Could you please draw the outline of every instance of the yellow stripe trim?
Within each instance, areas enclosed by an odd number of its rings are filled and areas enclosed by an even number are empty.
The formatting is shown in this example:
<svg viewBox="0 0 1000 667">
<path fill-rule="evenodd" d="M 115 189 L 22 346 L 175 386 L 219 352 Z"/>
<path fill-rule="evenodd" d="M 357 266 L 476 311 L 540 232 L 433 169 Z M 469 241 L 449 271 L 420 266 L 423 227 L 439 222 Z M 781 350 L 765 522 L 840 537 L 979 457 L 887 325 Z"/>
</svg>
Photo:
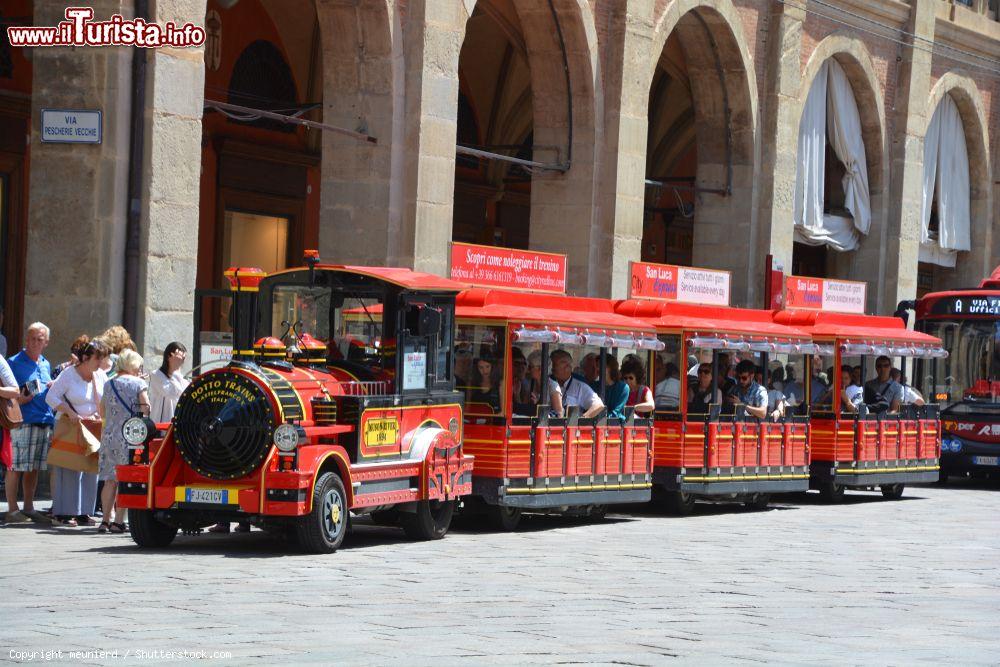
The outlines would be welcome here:
<svg viewBox="0 0 1000 667">
<path fill-rule="evenodd" d="M 714 477 L 691 477 L 687 476 L 683 477 L 682 481 L 705 482 L 728 481 L 753 480 L 790 479 L 808 479 L 810 474 L 787 474 L 783 475 L 754 475 L 736 476 Z"/>
<path fill-rule="evenodd" d="M 936 471 L 941 468 L 938 466 L 918 466 L 916 467 L 878 468 L 846 469 L 836 469 L 836 474 L 864 474 L 894 472 L 901 472 Z"/>
<path fill-rule="evenodd" d="M 635 483 L 633 484 L 621 484 L 565 486 L 551 487 L 509 488 L 505 490 L 506 495 L 534 495 L 548 493 L 556 493 L 586 491 L 611 490 L 630 490 L 651 488 L 651 483 Z"/>
</svg>

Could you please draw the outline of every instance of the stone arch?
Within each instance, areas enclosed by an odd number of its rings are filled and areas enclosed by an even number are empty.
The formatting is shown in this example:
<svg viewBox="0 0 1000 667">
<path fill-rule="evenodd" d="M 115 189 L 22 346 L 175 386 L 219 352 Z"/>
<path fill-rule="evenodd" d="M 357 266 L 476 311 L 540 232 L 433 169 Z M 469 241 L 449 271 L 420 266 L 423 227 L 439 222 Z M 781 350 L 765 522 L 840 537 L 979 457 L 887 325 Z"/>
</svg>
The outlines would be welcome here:
<svg viewBox="0 0 1000 667">
<path fill-rule="evenodd" d="M 644 78 L 647 99 L 652 100 L 652 85 L 670 36 L 676 35 L 685 59 L 693 109 L 694 143 L 697 159 L 694 184 L 698 190 L 693 196 L 694 214 L 691 263 L 698 266 L 728 269 L 733 273 L 735 301 L 747 299 L 752 288 L 748 279 L 755 245 L 756 213 L 753 187 L 757 155 L 758 96 L 753 62 L 735 6 L 728 0 L 674 0 L 657 19 Z M 655 166 L 650 161 L 658 155 L 671 155 L 659 141 L 655 146 L 647 145 L 647 177 L 659 176 L 648 172 Z M 656 110 L 650 108 L 649 128 L 654 128 Z M 731 243 L 733 237 L 749 239 L 748 245 Z"/>
<path fill-rule="evenodd" d="M 561 252 L 569 255 L 568 269 L 570 288 L 579 291 L 593 291 L 597 221 L 595 201 L 595 165 L 598 150 L 597 121 L 600 113 L 597 89 L 600 80 L 597 32 L 591 7 L 587 0 L 554 0 L 550 3 L 531 0 L 510 0 L 520 26 L 520 32 L 509 37 L 523 50 L 529 69 L 531 108 L 531 132 L 526 134 L 534 145 L 533 159 L 542 163 L 570 163 L 566 172 L 534 170 L 531 175 L 529 244 L 532 249 Z M 490 2 L 464 0 L 467 18 L 477 6 L 488 7 Z M 568 90 L 564 66 L 564 47 L 569 76 Z M 459 46 L 465 41 L 464 21 Z"/>
<path fill-rule="evenodd" d="M 832 253 L 833 273 L 836 277 L 864 280 L 872 284 L 879 284 L 884 262 L 880 256 L 886 233 L 886 200 L 889 181 L 883 92 L 869 53 L 862 41 L 844 32 L 836 32 L 823 39 L 812 52 L 802 74 L 798 97 L 795 137 L 798 137 L 798 125 L 801 121 L 802 111 L 816 75 L 827 60 L 833 58 L 843 69 L 851 85 L 861 121 L 868 173 L 871 208 L 871 227 L 867 236 L 861 238 L 858 249 L 852 253 Z M 789 219 L 788 234 L 794 223 Z M 875 290 L 869 290 L 869 296 L 874 297 Z"/>
<path fill-rule="evenodd" d="M 937 81 L 930 93 L 920 133 L 921 138 L 925 137 L 927 129 L 934 114 L 945 95 L 950 95 L 958 108 L 965 134 L 969 161 L 970 191 L 970 231 L 971 249 L 969 253 L 960 255 L 954 269 L 935 268 L 935 289 L 966 287 L 976 285 L 994 269 L 992 248 L 998 240 L 993 232 L 993 191 L 987 115 L 981 94 L 973 79 L 963 71 L 955 70 L 946 73 Z"/>
<path fill-rule="evenodd" d="M 322 137 L 322 175 L 320 225 L 320 255 L 331 261 L 380 264 L 399 256 L 400 252 L 396 247 L 401 211 L 393 194 L 397 181 L 392 147 L 401 143 L 403 78 L 398 9 L 388 0 L 361 0 L 349 3 L 336 0 L 315 0 L 322 46 L 323 100 L 323 123 L 373 135 L 378 141 L 374 144 L 325 130 Z"/>
</svg>

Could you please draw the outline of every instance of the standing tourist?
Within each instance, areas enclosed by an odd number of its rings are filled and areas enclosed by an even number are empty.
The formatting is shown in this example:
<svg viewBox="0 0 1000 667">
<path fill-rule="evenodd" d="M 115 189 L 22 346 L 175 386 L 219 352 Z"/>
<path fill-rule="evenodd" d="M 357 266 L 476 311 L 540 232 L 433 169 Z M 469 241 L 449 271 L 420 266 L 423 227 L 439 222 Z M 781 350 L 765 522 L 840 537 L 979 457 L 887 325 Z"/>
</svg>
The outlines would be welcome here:
<svg viewBox="0 0 1000 667">
<path fill-rule="evenodd" d="M 17 382 L 12 371 L 6 360 L 0 355 L 0 398 L 14 400 L 18 400 L 20 393 Z M 5 517 L 5 523 L 22 523 L 32 520 L 25 514 L 18 511 L 16 499 L 16 487 L 13 487 L 12 481 L 9 477 L 6 482 L 6 490 L 8 502 L 8 511 Z M 11 502 L 12 494 L 11 489 L 14 488 L 13 497 L 13 503 Z M 17 477 L 11 470 L 10 475 Z"/>
<path fill-rule="evenodd" d="M 13 454 L 12 466 L 7 479 L 6 492 L 9 510 L 18 513 L 37 523 L 50 523 L 50 519 L 34 509 L 33 504 L 39 471 L 46 470 L 46 460 L 53 427 L 54 416 L 46 401 L 47 390 L 52 383 L 50 362 L 41 354 L 49 343 L 50 331 L 44 323 L 37 322 L 28 326 L 25 348 L 10 358 L 10 367 L 20 391 L 18 397 L 23 420 L 22 426 L 11 433 Z M 23 511 L 17 512 L 17 501 L 19 486 L 23 488 L 24 502 Z"/>
<path fill-rule="evenodd" d="M 143 359 L 138 353 L 129 349 L 122 349 L 116 364 L 116 376 L 106 384 L 101 403 L 104 420 L 99 455 L 99 480 L 105 483 L 100 496 L 104 513 L 98 532 L 124 533 L 126 529 L 125 522 L 127 511 L 116 506 L 117 492 L 116 466 L 128 464 L 128 446 L 122 435 L 122 425 L 132 416 L 148 412 L 149 405 L 145 381 L 140 378 L 143 368 Z M 115 521 L 110 521 L 113 513 Z"/>
<path fill-rule="evenodd" d="M 180 370 L 184 363 L 186 356 L 186 347 L 179 342 L 170 342 L 164 351 L 162 363 L 159 369 L 150 376 L 149 381 L 150 418 L 157 423 L 169 422 L 172 418 L 179 398 L 188 384 Z"/>
<path fill-rule="evenodd" d="M 108 376 L 99 368 L 110 353 L 105 343 L 96 340 L 87 343 L 74 353 L 78 358 L 78 363 L 65 369 L 53 383 L 46 397 L 46 403 L 59 415 L 59 419 L 68 419 L 76 423 L 100 421 L 99 406 Z M 66 526 L 93 525 L 97 523 L 92 516 L 95 510 L 97 491 L 97 474 L 78 471 L 56 466 L 54 477 L 53 523 Z"/>
</svg>

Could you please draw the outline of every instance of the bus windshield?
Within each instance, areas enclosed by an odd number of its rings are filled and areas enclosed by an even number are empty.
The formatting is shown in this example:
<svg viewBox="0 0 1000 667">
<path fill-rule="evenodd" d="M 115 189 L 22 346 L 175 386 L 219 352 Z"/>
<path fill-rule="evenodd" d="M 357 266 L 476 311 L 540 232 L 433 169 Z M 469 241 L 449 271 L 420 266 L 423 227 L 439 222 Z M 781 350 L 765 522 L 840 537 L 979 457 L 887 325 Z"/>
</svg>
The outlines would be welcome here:
<svg viewBox="0 0 1000 667">
<path fill-rule="evenodd" d="M 978 381 L 1000 381 L 1000 321 L 954 319 L 956 320 L 928 320 L 923 322 L 922 331 L 942 339 L 942 345 L 949 353 L 948 358 L 924 360 L 916 380 L 921 391 L 935 397 L 937 402 L 962 401 Z"/>
</svg>

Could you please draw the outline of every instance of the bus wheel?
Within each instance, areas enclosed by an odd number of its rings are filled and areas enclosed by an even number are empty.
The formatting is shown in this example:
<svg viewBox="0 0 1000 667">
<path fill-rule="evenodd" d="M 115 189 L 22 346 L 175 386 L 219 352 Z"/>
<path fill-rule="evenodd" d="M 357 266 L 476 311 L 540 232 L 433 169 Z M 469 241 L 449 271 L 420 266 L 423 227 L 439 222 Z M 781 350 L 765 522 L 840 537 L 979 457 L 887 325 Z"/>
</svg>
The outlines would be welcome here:
<svg viewBox="0 0 1000 667">
<path fill-rule="evenodd" d="M 349 512 L 346 495 L 343 483 L 338 475 L 329 471 L 321 475 L 313 488 L 312 509 L 309 514 L 300 518 L 296 527 L 296 535 L 298 543 L 302 550 L 309 553 L 333 553 L 340 547 L 347 532 L 349 520 Z"/>
<path fill-rule="evenodd" d="M 903 495 L 905 484 L 891 484 L 889 485 L 883 485 L 880 487 L 883 497 L 887 499 L 896 500 L 900 499 Z"/>
<path fill-rule="evenodd" d="M 749 496 L 744 502 L 745 509 L 746 508 L 753 511 L 763 511 L 768 508 L 770 501 L 770 494 L 764 493 L 757 493 Z"/>
<path fill-rule="evenodd" d="M 682 491 L 659 491 L 657 494 L 657 503 L 663 511 L 678 516 L 687 516 L 691 514 L 694 508 L 695 502 L 695 498 L 692 494 Z"/>
<path fill-rule="evenodd" d="M 504 505 L 489 505 L 486 510 L 487 515 L 490 525 L 496 530 L 504 532 L 512 532 L 517 528 L 521 520 L 522 512 L 520 508 L 503 506 Z"/>
<path fill-rule="evenodd" d="M 842 501 L 844 497 L 845 490 L 844 486 L 838 484 L 832 481 L 820 485 L 819 489 L 821 499 L 828 503 L 838 503 Z"/>
<path fill-rule="evenodd" d="M 178 532 L 178 528 L 164 523 L 156 519 L 151 510 L 131 510 L 129 514 L 130 533 L 134 541 L 138 546 L 146 548 L 164 548 L 170 545 Z"/>
<path fill-rule="evenodd" d="M 434 540 L 443 538 L 447 532 L 454 512 L 455 501 L 432 501 L 424 500 L 417 503 L 416 511 L 412 513 L 406 512 L 400 512 L 400 523 L 406 535 L 412 539 L 421 540 Z"/>
</svg>

